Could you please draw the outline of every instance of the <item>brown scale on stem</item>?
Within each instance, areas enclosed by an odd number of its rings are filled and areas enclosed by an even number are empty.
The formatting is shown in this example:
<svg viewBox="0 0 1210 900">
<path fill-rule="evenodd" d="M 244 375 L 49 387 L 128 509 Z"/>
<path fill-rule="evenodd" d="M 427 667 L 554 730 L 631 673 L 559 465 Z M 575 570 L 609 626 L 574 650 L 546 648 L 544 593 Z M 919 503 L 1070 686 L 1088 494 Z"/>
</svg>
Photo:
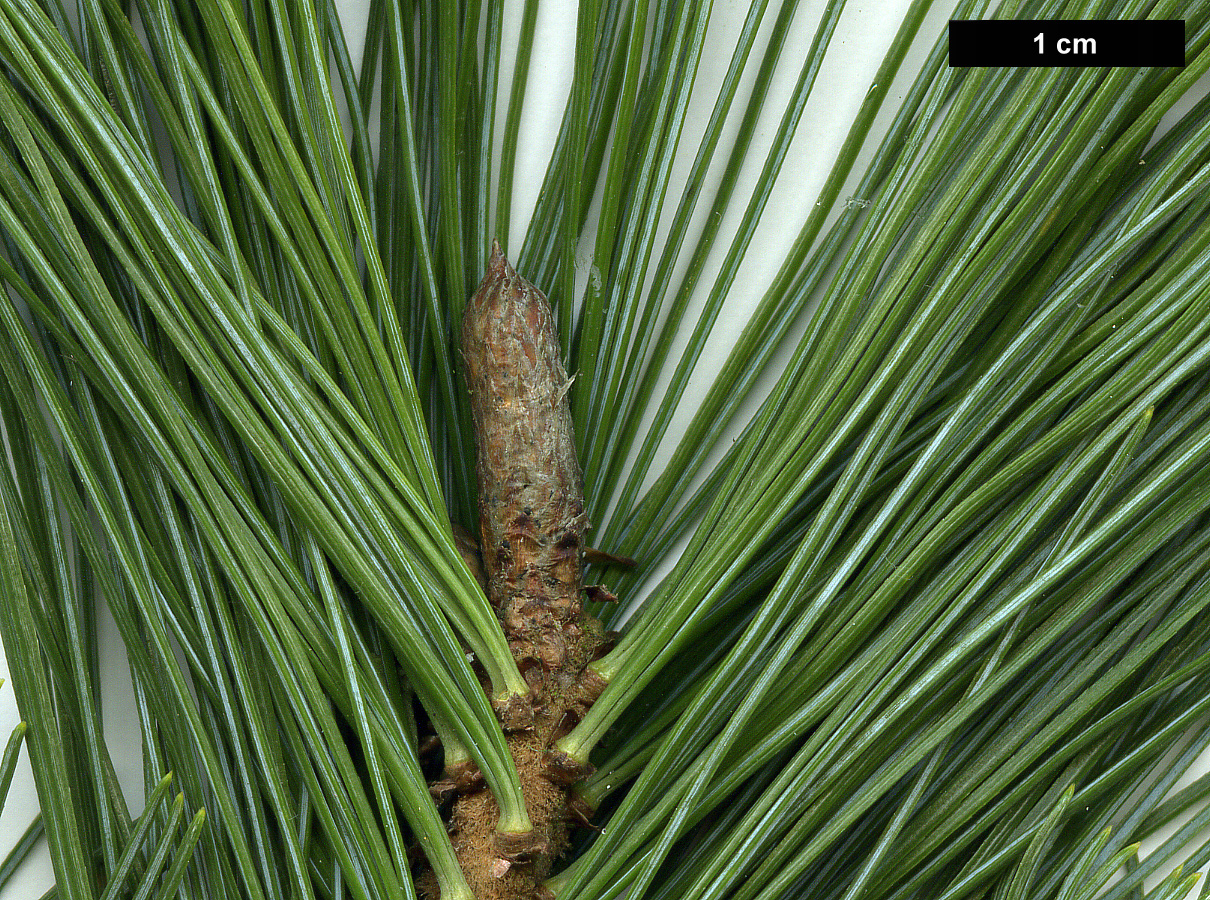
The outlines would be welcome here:
<svg viewBox="0 0 1210 900">
<path fill-rule="evenodd" d="M 479 547 L 486 593 L 499 618 L 513 656 L 530 689 L 530 696 L 495 706 L 518 771 L 533 831 L 513 836 L 495 832 L 498 810 L 490 791 L 471 772 L 451 771 L 433 788 L 436 794 L 455 797 L 447 825 L 468 883 L 479 900 L 528 900 L 546 895 L 541 884 L 566 846 L 568 822 L 585 818 L 585 811 L 573 801 L 569 787 L 589 772 L 552 748 L 584 715 L 605 685 L 587 666 L 604 651 L 607 641 L 600 624 L 583 610 L 583 535 L 589 524 L 584 509 L 582 474 L 576 454 L 568 396 L 570 381 L 560 360 L 560 347 L 548 302 L 537 288 L 519 276 L 496 246 L 483 282 L 469 302 L 462 322 L 462 348 L 475 428 L 479 498 Z M 464 557 L 473 560 L 473 549 L 462 540 Z"/>
</svg>

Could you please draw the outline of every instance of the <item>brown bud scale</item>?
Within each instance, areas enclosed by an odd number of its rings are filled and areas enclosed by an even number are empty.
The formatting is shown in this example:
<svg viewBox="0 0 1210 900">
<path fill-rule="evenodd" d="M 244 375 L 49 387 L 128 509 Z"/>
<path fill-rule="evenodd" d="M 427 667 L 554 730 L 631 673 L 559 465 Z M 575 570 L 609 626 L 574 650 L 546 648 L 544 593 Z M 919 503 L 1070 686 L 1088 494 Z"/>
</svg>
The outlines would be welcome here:
<svg viewBox="0 0 1210 900">
<path fill-rule="evenodd" d="M 548 893 L 540 886 L 567 845 L 567 823 L 582 820 L 583 809 L 573 808 L 569 787 L 587 775 L 590 768 L 553 749 L 554 742 L 581 718 L 605 685 L 587 666 L 600 654 L 606 637 L 599 623 L 584 611 L 583 536 L 588 525 L 568 399 L 570 381 L 563 367 L 551 310 L 542 292 L 517 274 L 496 246 L 483 282 L 467 305 L 462 325 L 462 347 L 476 439 L 480 539 L 477 549 L 463 538 L 458 543 L 465 559 L 482 563 L 483 583 L 531 695 L 494 704 L 519 775 L 533 831 L 523 834 L 497 834 L 498 807 L 487 787 L 459 788 L 449 819 L 451 838 L 468 883 L 479 900 L 536 900 Z M 420 880 L 427 893 L 434 894 L 432 877 Z"/>
</svg>

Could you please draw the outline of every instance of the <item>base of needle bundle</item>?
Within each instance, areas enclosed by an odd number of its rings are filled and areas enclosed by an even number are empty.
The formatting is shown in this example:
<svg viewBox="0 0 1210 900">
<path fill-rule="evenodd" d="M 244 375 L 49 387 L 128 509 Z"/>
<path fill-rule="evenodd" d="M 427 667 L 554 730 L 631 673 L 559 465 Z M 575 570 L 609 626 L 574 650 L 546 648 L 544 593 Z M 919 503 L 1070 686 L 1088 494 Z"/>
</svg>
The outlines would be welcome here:
<svg viewBox="0 0 1210 900">
<path fill-rule="evenodd" d="M 588 524 L 568 398 L 569 385 L 549 304 L 540 290 L 517 274 L 496 245 L 482 284 L 468 303 L 462 322 L 462 350 L 475 430 L 479 495 L 479 556 L 485 588 L 530 693 L 495 708 L 517 769 L 532 831 L 508 835 L 495 830 L 500 812 L 489 789 L 465 772 L 447 773 L 435 792 L 453 800 L 447 822 L 451 838 L 469 886 L 479 900 L 535 900 L 549 894 L 540 886 L 567 845 L 568 824 L 583 819 L 569 787 L 589 774 L 592 768 L 554 750 L 554 744 L 581 720 L 605 685 L 589 667 L 609 646 L 601 624 L 584 611 L 583 536 Z M 434 878 L 420 882 L 431 897 Z"/>
</svg>

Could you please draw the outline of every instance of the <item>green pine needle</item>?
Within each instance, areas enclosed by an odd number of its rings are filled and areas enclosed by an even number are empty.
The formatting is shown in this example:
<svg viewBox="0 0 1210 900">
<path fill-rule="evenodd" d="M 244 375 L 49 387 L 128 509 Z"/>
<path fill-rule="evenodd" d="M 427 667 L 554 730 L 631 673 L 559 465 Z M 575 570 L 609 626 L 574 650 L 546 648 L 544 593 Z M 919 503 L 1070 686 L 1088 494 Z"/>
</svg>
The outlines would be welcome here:
<svg viewBox="0 0 1210 900">
<path fill-rule="evenodd" d="M 1184 898 L 1210 860 L 1210 782 L 1199 765 L 1210 735 L 1210 9 L 1168 0 L 905 3 L 897 32 L 784 252 L 764 248 L 771 211 L 796 199 L 830 68 L 859 12 L 840 2 L 756 1 L 735 12 L 698 0 L 584 0 L 573 14 L 556 4 L 368 0 L 363 46 L 336 1 L 0 0 L 0 410 L 7 464 L 0 468 L 0 632 L 22 718 L 0 760 L 1 799 L 26 748 L 41 809 L 0 867 L 0 889 L 45 840 L 60 898 L 160 900 L 413 897 L 435 883 L 444 897 L 473 897 L 430 789 L 441 760 L 477 763 L 498 803 L 501 832 L 530 828 L 526 797 L 491 703 L 528 692 L 493 610 L 456 545 L 453 528 L 477 523 L 472 431 L 456 333 L 494 238 L 552 301 L 564 347 L 594 547 L 638 562 L 595 570 L 625 602 L 598 615 L 621 636 L 593 667 L 608 687 L 559 747 L 597 770 L 575 790 L 598 813 L 545 886 L 561 900 L 861 898 Z M 948 68 L 945 18 L 1185 18 L 1185 68 Z M 134 809 L 102 702 L 101 631 L 110 618 L 126 650 L 146 805 Z M 567 82 L 550 85 L 552 18 L 565 19 Z M 549 134 L 527 124 L 553 95 L 559 114 Z"/>
</svg>

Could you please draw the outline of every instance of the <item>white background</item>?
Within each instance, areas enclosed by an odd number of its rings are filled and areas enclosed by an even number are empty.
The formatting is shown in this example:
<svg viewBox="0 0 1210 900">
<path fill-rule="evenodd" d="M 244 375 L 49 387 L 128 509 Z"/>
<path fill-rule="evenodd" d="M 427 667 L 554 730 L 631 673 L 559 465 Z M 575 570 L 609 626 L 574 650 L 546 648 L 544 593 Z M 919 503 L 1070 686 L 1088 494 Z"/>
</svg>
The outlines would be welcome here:
<svg viewBox="0 0 1210 900">
<path fill-rule="evenodd" d="M 851 2 L 840 24 L 799 131 L 799 136 L 779 181 L 776 197 L 762 217 L 761 226 L 712 339 L 712 354 L 723 354 L 744 320 L 743 308 L 757 299 L 797 234 L 908 4 L 899 0 L 874 3 Z M 518 161 L 519 174 L 516 182 L 511 231 L 517 241 L 531 210 L 562 113 L 573 48 L 576 5 L 568 0 L 547 0 L 539 16 L 537 46 L 543 48 L 531 65 L 525 122 Z M 138 735 L 131 708 L 130 686 L 121 645 L 110 622 L 103 629 L 103 684 L 106 734 L 117 771 L 136 816 L 142 805 L 141 770 Z M 772 111 L 761 124 L 751 157 L 757 162 L 744 172 L 736 196 L 745 197 L 744 184 L 752 184 L 759 172 L 764 153 L 807 50 L 822 3 L 804 2 L 783 59 L 788 60 L 767 107 Z M 674 186 L 688 168 L 702 126 L 729 60 L 729 49 L 704 57 L 699 72 L 698 105 L 693 108 L 682 144 L 682 159 L 672 179 Z M 0 820 L 0 856 L 14 843 L 39 808 L 30 772 L 23 758 Z M 0 900 L 38 898 L 53 881 L 44 843 L 0 896 Z M 730 48 L 723 35 L 736 31 L 749 5 L 737 0 L 714 0 L 712 45 Z M 367 3 L 363 0 L 341 0 L 350 45 L 361 46 Z M 20 720 L 10 684 L 0 688 L 0 739 Z M 953 4 L 941 2 L 920 33 L 931 36 L 939 33 Z M 511 35 L 519 26 L 520 2 L 506 4 L 506 27 Z M 506 46 L 500 84 L 503 93 L 510 81 L 511 52 Z M 725 219 L 720 247 L 739 219 L 738 210 Z M 898 83 L 885 104 L 893 111 L 902 95 L 904 86 Z M 914 73 L 922 57 L 919 52 L 906 61 L 904 71 Z"/>
</svg>

